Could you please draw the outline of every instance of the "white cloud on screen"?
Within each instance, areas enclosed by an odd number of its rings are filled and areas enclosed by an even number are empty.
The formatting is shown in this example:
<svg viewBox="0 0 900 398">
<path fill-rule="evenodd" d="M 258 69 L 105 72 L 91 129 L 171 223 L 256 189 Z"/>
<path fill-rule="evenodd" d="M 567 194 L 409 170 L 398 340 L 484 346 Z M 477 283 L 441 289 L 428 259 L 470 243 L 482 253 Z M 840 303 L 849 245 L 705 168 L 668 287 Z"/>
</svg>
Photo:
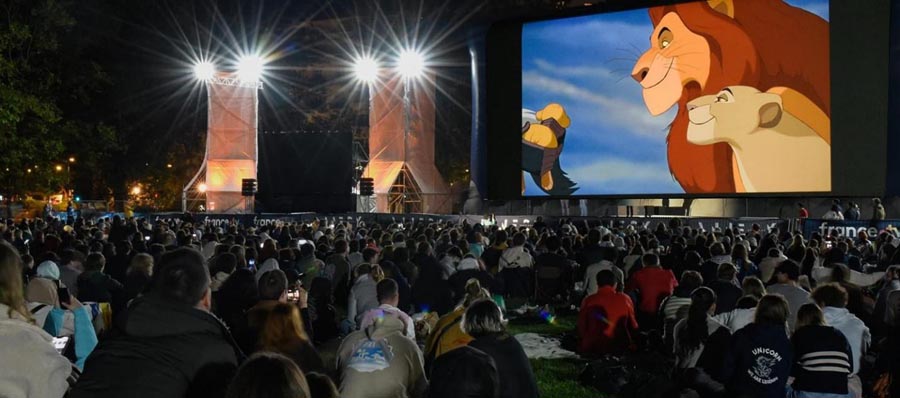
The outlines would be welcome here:
<svg viewBox="0 0 900 398">
<path fill-rule="evenodd" d="M 547 76 L 542 73 L 533 71 L 525 71 L 523 75 L 523 87 L 539 90 L 548 97 L 563 97 L 573 100 L 586 102 L 597 106 L 596 114 L 603 117 L 606 123 L 618 127 L 623 131 L 634 135 L 661 138 L 665 136 L 665 129 L 670 119 L 663 117 L 652 117 L 642 103 L 637 103 L 593 92 L 563 80 Z"/>
</svg>

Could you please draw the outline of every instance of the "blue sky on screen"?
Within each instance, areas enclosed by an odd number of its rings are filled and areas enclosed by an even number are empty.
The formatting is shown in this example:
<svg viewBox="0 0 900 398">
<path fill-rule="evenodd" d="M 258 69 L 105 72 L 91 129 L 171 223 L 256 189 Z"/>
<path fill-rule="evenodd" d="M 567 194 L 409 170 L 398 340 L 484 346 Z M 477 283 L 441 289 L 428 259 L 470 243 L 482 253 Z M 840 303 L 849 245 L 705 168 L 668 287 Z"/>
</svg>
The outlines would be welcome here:
<svg viewBox="0 0 900 398">
<path fill-rule="evenodd" d="M 646 9 L 529 23 L 524 25 L 522 32 L 522 107 L 537 111 L 548 103 L 557 102 L 564 106 L 572 121 L 567 133 L 564 151 L 561 160 L 562 169 L 581 187 L 575 195 L 684 193 L 669 172 L 666 156 L 667 126 L 675 116 L 675 108 L 657 118 L 650 115 L 643 104 L 640 87 L 630 76 L 634 61 L 649 46 L 648 38 L 653 29 Z M 790 4 L 803 8 L 828 20 L 828 0 L 786 0 Z M 545 195 L 533 182 L 530 176 L 526 176 L 526 196 Z"/>
</svg>

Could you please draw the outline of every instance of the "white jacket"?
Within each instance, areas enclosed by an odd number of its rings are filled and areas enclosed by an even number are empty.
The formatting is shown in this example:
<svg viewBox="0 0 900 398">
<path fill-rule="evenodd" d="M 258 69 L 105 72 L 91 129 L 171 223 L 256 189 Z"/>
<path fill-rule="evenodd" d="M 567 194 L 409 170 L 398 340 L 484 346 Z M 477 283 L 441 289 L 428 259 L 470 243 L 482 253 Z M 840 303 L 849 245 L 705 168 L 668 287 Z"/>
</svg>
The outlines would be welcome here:
<svg viewBox="0 0 900 398">
<path fill-rule="evenodd" d="M 39 328 L 27 322 L 17 311 L 10 318 L 10 308 L 0 303 L 0 358 L 4 358 L 0 363 L 0 396 L 7 398 L 61 398 L 68 388 L 67 379 L 71 372 L 72 366 L 68 359 L 59 354 L 53 346 L 51 336 Z"/>
<path fill-rule="evenodd" d="M 506 268 L 519 268 L 524 267 L 529 268 L 533 267 L 533 257 L 525 250 L 523 246 L 515 246 L 507 249 L 503 252 L 499 262 L 499 269 L 502 270 Z"/>
<path fill-rule="evenodd" d="M 869 330 L 861 320 L 851 313 L 846 308 L 824 307 L 823 311 L 826 324 L 833 327 L 843 333 L 850 345 L 853 356 L 853 374 L 859 373 L 861 358 L 866 352 L 871 342 L 871 335 Z"/>
<path fill-rule="evenodd" d="M 728 327 L 731 331 L 733 333 L 754 321 L 756 308 L 750 308 L 746 309 L 738 308 L 731 311 L 718 314 L 712 317 L 717 321 Z"/>
</svg>

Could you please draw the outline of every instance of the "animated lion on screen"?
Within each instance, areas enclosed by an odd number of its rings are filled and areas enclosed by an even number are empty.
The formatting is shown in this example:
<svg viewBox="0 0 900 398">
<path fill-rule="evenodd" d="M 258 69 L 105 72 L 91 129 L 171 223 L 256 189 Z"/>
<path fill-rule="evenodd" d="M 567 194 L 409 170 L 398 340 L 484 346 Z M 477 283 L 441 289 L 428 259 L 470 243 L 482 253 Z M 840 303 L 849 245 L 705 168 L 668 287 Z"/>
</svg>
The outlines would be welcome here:
<svg viewBox="0 0 900 398">
<path fill-rule="evenodd" d="M 735 183 L 738 192 L 822 192 L 831 190 L 831 165 L 830 122 L 825 114 L 801 94 L 787 88 L 774 88 L 764 92 L 745 86 L 731 86 L 722 89 L 718 94 L 700 97 L 687 104 L 689 112 L 688 142 L 696 145 L 727 144 L 732 150 L 737 168 Z"/>
<path fill-rule="evenodd" d="M 667 152 L 670 171 L 686 193 L 732 193 L 742 191 L 739 166 L 732 147 L 723 140 L 691 142 L 688 138 L 689 118 L 688 103 L 702 96 L 718 94 L 725 87 L 746 85 L 766 92 L 774 87 L 783 87 L 804 98 L 803 103 L 816 109 L 830 119 L 829 23 L 820 17 L 779 0 L 709 0 L 650 8 L 649 13 L 654 29 L 650 36 L 650 48 L 637 60 L 631 75 L 640 84 L 645 105 L 652 115 L 660 115 L 677 105 L 678 112 L 671 124 L 667 140 Z M 816 113 L 816 110 L 808 110 L 800 113 Z M 757 187 L 757 192 L 764 192 L 765 188 Z M 779 141 L 773 138 L 772 146 Z"/>
</svg>

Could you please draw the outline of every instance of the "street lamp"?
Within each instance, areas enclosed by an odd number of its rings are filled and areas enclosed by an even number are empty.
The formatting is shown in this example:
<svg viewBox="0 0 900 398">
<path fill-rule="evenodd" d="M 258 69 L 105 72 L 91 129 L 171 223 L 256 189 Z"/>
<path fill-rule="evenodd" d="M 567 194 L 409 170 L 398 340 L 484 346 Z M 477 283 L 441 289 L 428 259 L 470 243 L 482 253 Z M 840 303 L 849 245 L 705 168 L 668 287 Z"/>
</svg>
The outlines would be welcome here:
<svg viewBox="0 0 900 398">
<path fill-rule="evenodd" d="M 131 194 L 136 196 L 141 194 L 141 189 L 140 185 L 136 185 L 132 188 L 131 193 Z"/>
<path fill-rule="evenodd" d="M 69 157 L 68 160 L 69 163 L 74 163 L 76 161 L 75 157 Z"/>
<path fill-rule="evenodd" d="M 55 167 L 55 171 L 57 172 L 61 172 L 63 168 L 62 165 L 57 164 Z"/>
</svg>

